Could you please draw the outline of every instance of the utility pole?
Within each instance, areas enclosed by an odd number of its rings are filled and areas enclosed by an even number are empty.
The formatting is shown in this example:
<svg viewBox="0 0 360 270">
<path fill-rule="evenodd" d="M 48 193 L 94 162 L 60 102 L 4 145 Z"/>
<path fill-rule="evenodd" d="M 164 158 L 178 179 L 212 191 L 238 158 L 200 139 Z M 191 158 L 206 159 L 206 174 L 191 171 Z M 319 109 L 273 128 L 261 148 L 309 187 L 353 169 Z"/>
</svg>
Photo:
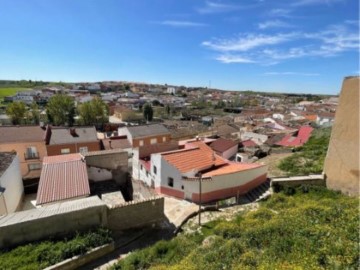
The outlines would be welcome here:
<svg viewBox="0 0 360 270">
<path fill-rule="evenodd" d="M 201 199 L 202 187 L 202 175 L 203 174 L 199 173 L 199 178 L 200 176 L 199 181 L 199 206 L 198 223 L 200 227 L 201 225 L 201 203 L 202 197 Z"/>
</svg>

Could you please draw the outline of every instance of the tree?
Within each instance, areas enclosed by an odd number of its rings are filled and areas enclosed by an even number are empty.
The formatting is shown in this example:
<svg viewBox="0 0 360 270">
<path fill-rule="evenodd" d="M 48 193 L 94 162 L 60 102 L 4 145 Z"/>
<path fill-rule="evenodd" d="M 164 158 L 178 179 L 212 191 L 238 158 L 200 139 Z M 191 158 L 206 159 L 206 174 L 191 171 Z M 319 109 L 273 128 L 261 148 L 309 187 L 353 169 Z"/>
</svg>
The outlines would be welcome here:
<svg viewBox="0 0 360 270">
<path fill-rule="evenodd" d="M 31 120 L 33 123 L 38 125 L 40 122 L 40 115 L 39 108 L 36 102 L 33 102 L 31 106 Z"/>
<path fill-rule="evenodd" d="M 85 125 L 102 125 L 108 122 L 108 106 L 99 98 L 94 98 L 92 101 L 86 102 L 78 106 L 78 111 L 80 118 L 81 123 Z"/>
<path fill-rule="evenodd" d="M 144 117 L 147 122 L 148 122 L 152 121 L 153 117 L 153 109 L 151 105 L 151 104 L 146 103 L 148 104 L 146 104 L 144 105 L 143 112 Z"/>
<path fill-rule="evenodd" d="M 74 103 L 71 97 L 61 94 L 56 94 L 50 98 L 48 103 L 47 106 L 47 112 L 49 120 L 50 121 L 55 125 L 63 125 L 67 124 L 71 127 L 74 122 L 75 110 Z"/>
<path fill-rule="evenodd" d="M 167 114 L 170 115 L 171 109 L 169 105 L 167 104 L 165 108 Z"/>
<path fill-rule="evenodd" d="M 26 112 L 26 108 L 25 103 L 21 102 L 22 101 L 18 102 L 15 101 L 8 106 L 6 110 L 7 115 L 10 116 L 11 119 L 13 124 L 16 125 L 21 124 L 21 123 L 23 120 Z"/>
</svg>

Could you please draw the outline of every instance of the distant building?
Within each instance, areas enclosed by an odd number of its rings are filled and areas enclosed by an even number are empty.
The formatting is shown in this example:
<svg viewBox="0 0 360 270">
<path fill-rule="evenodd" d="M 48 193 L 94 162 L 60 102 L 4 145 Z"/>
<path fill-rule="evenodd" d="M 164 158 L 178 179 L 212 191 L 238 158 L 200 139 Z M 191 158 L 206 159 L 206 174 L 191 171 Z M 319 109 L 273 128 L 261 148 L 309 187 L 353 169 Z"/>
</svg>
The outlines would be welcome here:
<svg viewBox="0 0 360 270">
<path fill-rule="evenodd" d="M 153 125 L 131 126 L 118 128 L 118 136 L 126 136 L 133 148 L 141 146 L 150 145 L 160 143 L 169 142 L 171 139 L 171 134 L 167 128 L 160 124 L 151 124 Z"/>
<path fill-rule="evenodd" d="M 176 93 L 176 88 L 174 87 L 168 87 L 166 92 L 169 94 L 175 95 Z"/>
<path fill-rule="evenodd" d="M 314 129 L 310 126 L 303 126 L 294 134 L 289 134 L 283 137 L 279 142 L 275 143 L 275 144 L 279 146 L 290 147 L 299 147 L 305 144 L 309 139 L 313 130 Z"/>
<path fill-rule="evenodd" d="M 238 143 L 232 140 L 231 140 L 220 138 L 213 142 L 209 145 L 211 149 L 215 151 L 215 153 L 222 157 L 226 159 L 228 159 L 236 155 L 236 154 L 238 150 Z"/>
<path fill-rule="evenodd" d="M 15 152 L 0 152 L 0 216 L 15 212 L 21 205 L 24 192 L 24 189 L 20 170 L 20 166 L 19 159 Z"/>
</svg>

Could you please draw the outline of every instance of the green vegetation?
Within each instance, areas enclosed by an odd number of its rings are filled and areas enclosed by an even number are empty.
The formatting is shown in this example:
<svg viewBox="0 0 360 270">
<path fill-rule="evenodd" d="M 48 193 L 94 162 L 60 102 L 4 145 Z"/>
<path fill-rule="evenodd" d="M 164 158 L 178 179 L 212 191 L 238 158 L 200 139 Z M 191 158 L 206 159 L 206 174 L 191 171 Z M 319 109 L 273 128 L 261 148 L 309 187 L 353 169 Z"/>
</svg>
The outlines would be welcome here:
<svg viewBox="0 0 360 270">
<path fill-rule="evenodd" d="M 303 146 L 295 150 L 298 151 L 297 152 L 281 161 L 278 168 L 285 172 L 290 176 L 297 175 L 307 175 L 316 173 L 320 173 L 323 171 L 323 167 L 329 143 L 331 131 L 330 127 L 329 128 L 314 130 L 313 134 L 307 143 Z"/>
<path fill-rule="evenodd" d="M 148 103 L 144 105 L 143 112 L 144 119 L 148 122 L 151 122 L 153 118 L 153 109 L 151 105 L 151 104 Z"/>
<path fill-rule="evenodd" d="M 62 94 L 56 94 L 50 98 L 48 103 L 47 106 L 47 114 L 49 121 L 50 122 L 57 126 L 66 124 L 70 126 L 72 126 L 74 122 L 75 111 L 75 107 L 73 99 L 69 96 Z"/>
<path fill-rule="evenodd" d="M 207 270 L 214 269 L 359 269 L 359 237 L 358 228 L 359 222 L 358 199 L 348 197 L 321 187 L 311 187 L 304 186 L 295 190 L 293 196 L 282 193 L 275 194 L 267 201 L 263 202 L 258 210 L 246 212 L 237 215 L 232 221 L 217 220 L 203 226 L 201 232 L 180 235 L 169 241 L 161 241 L 148 248 L 136 251 L 117 263 L 112 269 L 155 269 L 159 270 L 164 269 L 182 270 L 191 269 Z"/>
<path fill-rule="evenodd" d="M 32 89 L 23 88 L 13 87 L 0 87 L 0 99 L 4 98 L 6 96 L 10 96 L 14 95 L 18 92 L 24 91 L 28 91 Z"/>
<path fill-rule="evenodd" d="M 11 119 L 13 124 L 16 125 L 21 124 L 23 121 L 26 111 L 26 107 L 25 103 L 21 102 L 14 102 L 9 105 L 6 110 L 7 115 L 10 116 Z"/>
<path fill-rule="evenodd" d="M 66 259 L 79 255 L 84 254 L 91 249 L 111 242 L 112 239 L 108 230 L 99 227 L 98 229 L 84 233 L 77 233 L 69 239 L 66 238 L 60 241 L 51 240 L 20 246 L 8 251 L 4 250 L 0 252 L 1 269 L 28 269 L 26 270 L 35 269 L 42 269 L 54 264 L 58 263 Z"/>
<path fill-rule="evenodd" d="M 92 100 L 79 105 L 77 109 L 80 117 L 80 123 L 84 125 L 91 125 L 100 124 L 102 125 L 108 122 L 108 107 L 100 98 L 96 98 Z"/>
</svg>

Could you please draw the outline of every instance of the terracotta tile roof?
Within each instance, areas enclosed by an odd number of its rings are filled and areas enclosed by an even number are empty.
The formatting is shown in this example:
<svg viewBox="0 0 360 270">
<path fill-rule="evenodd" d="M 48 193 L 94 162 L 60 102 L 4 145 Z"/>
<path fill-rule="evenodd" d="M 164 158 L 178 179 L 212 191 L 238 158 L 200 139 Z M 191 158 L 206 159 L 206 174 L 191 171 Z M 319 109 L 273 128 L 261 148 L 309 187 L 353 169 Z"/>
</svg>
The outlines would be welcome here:
<svg viewBox="0 0 360 270">
<path fill-rule="evenodd" d="M 5 143 L 26 142 L 39 142 L 44 141 L 45 130 L 43 129 L 39 126 L 0 126 L 0 143 Z"/>
<path fill-rule="evenodd" d="M 169 163 L 178 169 L 181 173 L 185 173 L 189 172 L 193 170 L 200 171 L 211 168 L 213 166 L 219 166 L 227 164 L 226 160 L 215 154 L 213 150 L 204 143 L 200 141 L 196 141 L 198 142 L 193 142 L 186 145 L 186 149 L 177 151 L 162 153 L 163 158 Z"/>
<path fill-rule="evenodd" d="M 103 139 L 102 142 L 106 150 L 115 149 L 124 149 L 131 148 L 131 145 L 127 138 L 123 139 Z"/>
<path fill-rule="evenodd" d="M 151 154 L 165 152 L 176 150 L 180 149 L 177 143 L 178 142 L 165 142 L 167 143 L 162 143 L 151 145 L 147 145 L 139 147 L 139 158 L 149 157 Z"/>
<path fill-rule="evenodd" d="M 291 147 L 296 147 L 301 146 L 306 143 L 309 139 L 313 130 L 313 128 L 309 126 L 301 126 L 296 137 L 290 134 L 285 136 L 279 142 L 275 143 L 277 145 Z"/>
<path fill-rule="evenodd" d="M 264 165 L 254 163 L 248 164 L 250 163 L 230 163 L 225 166 L 220 167 L 216 169 L 210 171 L 204 174 L 203 173 L 203 177 L 210 177 L 235 173 L 246 170 L 257 168 L 264 166 Z"/>
<path fill-rule="evenodd" d="M 317 119 L 317 115 L 316 114 L 312 114 L 310 115 L 304 115 L 305 119 L 309 120 L 310 121 L 316 121 Z"/>
<path fill-rule="evenodd" d="M 246 140 L 245 140 L 240 143 L 244 146 L 242 147 L 255 147 L 259 145 L 257 144 L 252 140 L 250 139 Z"/>
<path fill-rule="evenodd" d="M 237 145 L 238 145 L 238 143 L 232 140 L 225 139 L 221 138 L 218 139 L 210 144 L 209 146 L 215 151 L 221 153 L 222 153 Z"/>
<path fill-rule="evenodd" d="M 38 205 L 60 201 L 79 197 L 90 196 L 90 190 L 86 165 L 82 158 L 81 154 L 76 154 L 72 154 L 56 156 L 44 157 L 37 196 L 36 203 Z"/>
</svg>

